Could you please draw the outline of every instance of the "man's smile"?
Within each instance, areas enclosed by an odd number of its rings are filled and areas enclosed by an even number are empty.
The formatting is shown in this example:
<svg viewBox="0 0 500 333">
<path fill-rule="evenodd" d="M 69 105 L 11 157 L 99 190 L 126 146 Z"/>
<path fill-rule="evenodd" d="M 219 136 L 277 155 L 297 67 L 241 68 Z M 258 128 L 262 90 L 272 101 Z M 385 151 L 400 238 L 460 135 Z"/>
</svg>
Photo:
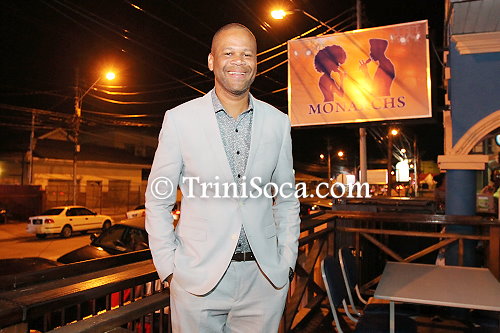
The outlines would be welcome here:
<svg viewBox="0 0 500 333">
<path fill-rule="evenodd" d="M 228 73 L 229 75 L 238 77 L 238 76 L 242 77 L 246 75 L 248 73 L 244 71 L 228 71 Z"/>
</svg>

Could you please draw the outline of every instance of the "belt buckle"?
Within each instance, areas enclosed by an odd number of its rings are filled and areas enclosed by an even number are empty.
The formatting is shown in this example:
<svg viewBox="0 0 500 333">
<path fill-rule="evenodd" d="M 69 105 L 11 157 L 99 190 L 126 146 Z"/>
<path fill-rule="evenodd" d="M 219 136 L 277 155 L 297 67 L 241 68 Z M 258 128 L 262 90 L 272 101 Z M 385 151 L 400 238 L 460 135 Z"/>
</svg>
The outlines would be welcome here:
<svg viewBox="0 0 500 333">
<path fill-rule="evenodd" d="M 247 261 L 246 260 L 246 256 L 247 252 L 243 252 L 243 262 Z"/>
</svg>

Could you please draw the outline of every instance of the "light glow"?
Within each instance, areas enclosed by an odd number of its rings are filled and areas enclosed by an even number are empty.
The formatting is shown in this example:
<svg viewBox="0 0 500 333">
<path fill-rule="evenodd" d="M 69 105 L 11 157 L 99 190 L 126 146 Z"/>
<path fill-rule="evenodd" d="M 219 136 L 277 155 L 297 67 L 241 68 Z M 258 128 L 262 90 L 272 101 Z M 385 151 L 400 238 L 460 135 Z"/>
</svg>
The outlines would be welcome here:
<svg viewBox="0 0 500 333">
<path fill-rule="evenodd" d="M 275 19 L 279 19 L 277 20 L 283 19 L 286 15 L 287 14 L 285 10 L 281 9 L 277 10 L 273 10 L 271 13 L 271 16 Z"/>
<path fill-rule="evenodd" d="M 111 80 L 115 79 L 116 76 L 114 72 L 107 72 L 105 75 L 105 76 L 107 80 Z"/>
<path fill-rule="evenodd" d="M 406 159 L 402 161 L 401 161 L 396 164 L 396 181 L 401 182 L 408 182 L 410 181 L 410 177 L 409 172 L 410 167 L 407 159 Z"/>
</svg>

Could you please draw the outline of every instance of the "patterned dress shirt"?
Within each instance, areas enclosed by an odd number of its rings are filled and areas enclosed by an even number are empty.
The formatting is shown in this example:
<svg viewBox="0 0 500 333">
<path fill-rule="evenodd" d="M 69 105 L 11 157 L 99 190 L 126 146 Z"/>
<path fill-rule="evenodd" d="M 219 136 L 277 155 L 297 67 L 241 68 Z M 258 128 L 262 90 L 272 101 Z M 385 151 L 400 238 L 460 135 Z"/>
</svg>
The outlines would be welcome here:
<svg viewBox="0 0 500 333">
<path fill-rule="evenodd" d="M 242 183 L 242 178 L 245 172 L 247 162 L 249 154 L 251 139 L 251 134 L 253 115 L 253 108 L 252 97 L 249 97 L 249 108 L 235 119 L 225 111 L 215 92 L 215 88 L 211 92 L 212 101 L 222 140 L 228 161 L 235 181 L 239 187 Z M 248 252 L 252 252 L 243 227 L 242 225 L 235 253 Z"/>
</svg>

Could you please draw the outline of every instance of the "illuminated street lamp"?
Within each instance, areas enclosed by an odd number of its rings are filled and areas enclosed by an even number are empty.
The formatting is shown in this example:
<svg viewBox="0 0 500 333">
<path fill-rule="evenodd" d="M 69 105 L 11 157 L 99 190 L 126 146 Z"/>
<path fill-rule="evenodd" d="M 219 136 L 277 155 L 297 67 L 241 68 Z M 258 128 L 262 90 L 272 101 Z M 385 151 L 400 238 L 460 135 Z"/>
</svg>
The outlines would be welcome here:
<svg viewBox="0 0 500 333">
<path fill-rule="evenodd" d="M 111 80 L 115 79 L 116 76 L 114 72 L 107 72 L 106 75 L 106 79 Z"/>
<path fill-rule="evenodd" d="M 271 12 L 271 16 L 275 19 L 283 19 L 287 14 L 286 10 L 280 9 L 278 10 L 274 10 Z"/>
<path fill-rule="evenodd" d="M 329 30 L 331 30 L 335 32 L 338 32 L 332 27 L 331 27 L 322 21 L 318 19 L 309 13 L 301 9 L 286 10 L 282 9 L 277 9 L 272 11 L 271 10 L 271 15 L 273 18 L 278 20 L 283 19 L 288 15 L 298 12 L 302 13 L 311 19 L 325 27 Z"/>
<path fill-rule="evenodd" d="M 108 80 L 113 80 L 116 76 L 114 72 L 109 71 L 105 74 L 98 77 L 97 79 L 84 93 L 80 95 L 80 90 L 78 84 L 78 71 L 75 80 L 75 93 L 74 106 L 75 110 L 74 131 L 74 142 L 73 167 L 73 205 L 76 205 L 77 197 L 77 162 L 78 154 L 80 151 L 79 136 L 83 99 L 94 87 L 104 76 Z"/>
<path fill-rule="evenodd" d="M 339 151 L 337 154 L 338 157 L 342 159 L 344 156 L 344 152 L 343 151 Z"/>
</svg>

